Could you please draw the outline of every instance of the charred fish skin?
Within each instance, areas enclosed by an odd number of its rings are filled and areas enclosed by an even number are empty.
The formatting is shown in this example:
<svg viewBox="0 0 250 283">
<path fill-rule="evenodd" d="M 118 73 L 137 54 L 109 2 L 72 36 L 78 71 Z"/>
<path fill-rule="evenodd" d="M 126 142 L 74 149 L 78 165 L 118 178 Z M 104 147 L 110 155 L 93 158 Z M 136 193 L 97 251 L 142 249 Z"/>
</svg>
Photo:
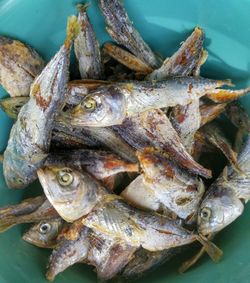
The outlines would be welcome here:
<svg viewBox="0 0 250 283">
<path fill-rule="evenodd" d="M 155 54 L 154 54 L 150 48 L 144 41 L 137 30 L 133 26 L 133 25 L 128 16 L 120 0 L 100 0 L 99 3 L 100 8 L 105 18 L 107 25 L 107 30 L 111 37 L 119 44 L 124 46 L 134 54 L 134 55 L 153 68 L 157 68 L 159 65 L 159 61 Z"/>
<path fill-rule="evenodd" d="M 21 96 L 28 96 L 30 92 L 30 87 L 33 81 L 37 75 L 39 75 L 44 67 L 44 61 L 38 54 L 35 50 L 20 41 L 9 38 L 8 37 L 0 36 L 0 83 L 5 89 L 12 97 Z"/>
<path fill-rule="evenodd" d="M 190 75 L 195 68 L 199 63 L 202 56 L 203 48 L 204 37 L 204 33 L 202 29 L 198 27 L 196 27 L 192 34 L 187 38 L 176 53 L 169 58 L 165 60 L 160 68 L 152 72 L 147 78 L 149 80 L 163 80 L 170 76 L 186 76 Z"/>
<path fill-rule="evenodd" d="M 128 162 L 124 160 L 118 156 L 108 151 L 101 150 L 85 149 L 79 149 L 81 150 L 60 151 L 50 154 L 46 160 L 46 165 L 49 166 L 56 165 L 60 164 L 66 167 L 68 166 L 72 166 L 79 170 L 79 171 L 84 170 L 99 180 L 109 177 L 122 172 L 139 172 L 138 164 L 134 163 Z"/>
<path fill-rule="evenodd" d="M 88 252 L 87 263 L 95 266 L 97 274 L 98 279 L 102 281 L 110 280 L 122 271 L 122 270 L 131 259 L 133 255 L 137 248 L 132 247 L 124 242 L 119 240 L 114 237 L 111 237 L 101 233 L 102 232 L 95 232 L 90 230 L 88 235 L 89 241 L 89 250 Z"/>
<path fill-rule="evenodd" d="M 103 76 L 103 70 L 100 51 L 99 44 L 97 40 L 92 26 L 90 22 L 87 14 L 87 10 L 88 4 L 83 5 L 78 3 L 77 8 L 79 12 L 78 16 L 78 20 L 80 27 L 80 32 L 74 41 L 74 49 L 76 57 L 78 61 L 80 73 L 82 79 L 101 79 Z"/>
<path fill-rule="evenodd" d="M 88 233 L 89 229 L 83 226 L 79 226 L 78 222 L 73 224 L 73 227 L 66 232 L 62 231 L 59 237 L 57 247 L 53 251 L 50 257 L 49 261 L 48 270 L 46 276 L 49 281 L 53 281 L 58 274 L 62 272 L 67 268 L 75 263 L 83 261 L 87 259 L 88 250 L 89 248 Z"/>
<path fill-rule="evenodd" d="M 55 218 L 41 221 L 39 223 L 35 224 L 27 231 L 26 231 L 22 237 L 23 240 L 31 244 L 41 248 L 46 248 L 50 249 L 55 247 L 57 244 L 57 237 L 60 232 L 63 228 L 64 222 L 61 217 L 57 217 L 59 218 Z"/>
<path fill-rule="evenodd" d="M 201 234 L 205 235 L 211 233 L 218 232 L 230 224 L 242 214 L 244 209 L 243 201 L 247 202 L 250 198 L 250 192 L 249 188 L 250 180 L 250 141 L 249 136 L 244 147 L 238 158 L 238 163 L 243 173 L 236 172 L 232 166 L 226 167 L 223 173 L 208 190 L 200 206 L 198 214 L 198 228 Z"/>
<path fill-rule="evenodd" d="M 122 125 L 113 127 L 125 141 L 139 151 L 143 151 L 147 147 L 154 148 L 166 153 L 172 158 L 176 160 L 176 163 L 182 167 L 187 169 L 194 174 L 203 176 L 207 178 L 211 177 L 211 172 L 203 167 L 193 160 L 193 159 L 184 147 L 177 133 L 173 127 L 169 120 L 163 112 L 159 110 L 152 110 L 143 113 L 139 115 L 135 118 L 126 119 Z"/>
<path fill-rule="evenodd" d="M 7 147 L 5 151 L 3 164 L 5 180 L 9 188 L 23 188 L 35 180 L 37 169 L 41 167 L 47 155 L 50 146 L 51 134 L 56 114 L 62 108 L 65 99 L 66 87 L 69 77 L 69 58 L 72 41 L 78 31 L 77 20 L 73 15 L 70 19 L 69 17 L 67 36 L 64 44 L 47 65 L 39 76 L 35 80 L 32 85 L 30 93 L 30 100 L 22 107 L 17 120 L 11 131 Z"/>
<path fill-rule="evenodd" d="M 135 252 L 134 257 L 126 266 L 122 272 L 120 276 L 126 279 L 133 279 L 138 278 L 144 275 L 148 272 L 152 272 L 158 266 L 163 264 L 169 260 L 176 254 L 175 249 L 171 249 L 165 250 L 158 252 L 150 252 L 141 248 Z"/>
</svg>

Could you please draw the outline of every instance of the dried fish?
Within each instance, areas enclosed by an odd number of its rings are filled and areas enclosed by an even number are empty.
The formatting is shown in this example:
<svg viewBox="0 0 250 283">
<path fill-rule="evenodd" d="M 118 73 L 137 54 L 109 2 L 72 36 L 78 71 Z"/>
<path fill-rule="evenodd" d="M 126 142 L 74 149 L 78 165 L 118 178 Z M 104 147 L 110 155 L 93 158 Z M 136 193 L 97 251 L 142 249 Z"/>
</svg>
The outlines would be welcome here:
<svg viewBox="0 0 250 283">
<path fill-rule="evenodd" d="M 111 37 L 119 44 L 124 46 L 137 57 L 147 64 L 153 68 L 157 68 L 159 65 L 159 60 L 142 38 L 139 33 L 134 27 L 125 10 L 120 0 L 99 0 L 100 8 L 105 18 L 107 25 L 107 30 Z"/>
<path fill-rule="evenodd" d="M 12 227 L 18 224 L 25 223 L 31 223 L 54 218 L 55 217 L 59 217 L 57 213 L 49 202 L 44 196 L 39 196 L 39 197 L 27 199 L 16 205 L 11 205 L 0 209 L 0 232 L 3 232 Z"/>
<path fill-rule="evenodd" d="M 40 223 L 34 224 L 27 232 L 26 231 L 22 237 L 23 240 L 31 244 L 41 248 L 54 248 L 57 244 L 57 237 L 61 230 L 62 230 L 64 222 L 61 217 L 56 217 L 58 218 L 49 219 L 45 221 L 44 220 L 39 222 Z"/>
<path fill-rule="evenodd" d="M 58 118 L 59 121 L 65 121 L 73 126 L 105 127 L 120 124 L 123 122 L 126 117 L 130 117 L 148 110 L 165 107 L 172 107 L 178 105 L 186 105 L 204 95 L 211 89 L 224 85 L 230 84 L 230 81 L 219 81 L 202 78 L 184 77 L 178 77 L 176 78 L 170 78 L 160 82 L 147 82 L 133 81 L 125 83 L 114 83 L 111 85 L 104 85 L 100 87 L 94 92 L 86 96 L 79 105 L 64 111 L 61 114 Z"/>
<path fill-rule="evenodd" d="M 8 37 L 0 36 L 0 83 L 5 89 L 12 97 L 21 96 L 28 96 L 30 92 L 30 88 L 32 83 L 37 75 L 39 75 L 44 67 L 44 61 L 40 56 L 34 49 L 20 41 L 9 38 Z"/>
<path fill-rule="evenodd" d="M 198 229 L 203 235 L 218 232 L 227 226 L 240 216 L 244 210 L 244 206 L 242 201 L 247 202 L 250 198 L 249 182 L 250 182 L 249 174 L 250 166 L 249 160 L 250 152 L 250 139 L 249 136 L 243 150 L 238 157 L 238 163 L 244 174 L 235 171 L 232 166 L 226 168 L 223 173 L 212 185 L 208 190 L 200 206 L 198 216 Z"/>
<path fill-rule="evenodd" d="M 22 107 L 17 121 L 12 128 L 8 145 L 5 151 L 3 164 L 5 180 L 9 188 L 23 188 L 36 179 L 36 172 L 42 165 L 48 153 L 49 149 L 52 129 L 57 111 L 63 107 L 68 79 L 68 73 L 70 50 L 71 45 L 74 38 L 78 32 L 77 18 L 73 16 L 69 18 L 67 30 L 67 36 L 64 44 L 47 65 L 39 76 L 34 81 L 31 88 L 29 102 Z"/>
<path fill-rule="evenodd" d="M 204 59 L 201 64 L 201 60 L 203 52 L 204 33 L 202 29 L 197 26 L 191 35 L 190 35 L 175 54 L 165 60 L 160 68 L 152 72 L 147 78 L 149 80 L 163 80 L 171 76 L 187 76 L 191 74 L 193 70 L 197 67 L 197 65 L 203 64 Z"/>
<path fill-rule="evenodd" d="M 171 158 L 175 160 L 177 164 L 188 170 L 193 173 L 203 176 L 207 178 L 211 177 L 211 172 L 200 165 L 193 160 L 193 159 L 188 153 L 182 144 L 180 139 L 178 135 L 172 126 L 170 122 L 164 113 L 159 110 L 152 110 L 143 113 L 134 118 L 126 119 L 121 126 L 115 126 L 114 128 L 121 136 L 121 137 L 137 150 L 141 151 L 148 147 L 155 148 L 160 150 L 164 152 Z"/>
<path fill-rule="evenodd" d="M 80 73 L 82 79 L 101 79 L 103 76 L 103 70 L 100 51 L 99 44 L 97 40 L 92 26 L 90 22 L 87 14 L 87 10 L 88 4 L 83 5 L 78 3 L 77 7 L 79 12 L 78 19 L 79 24 L 80 28 L 80 32 L 74 41 L 74 49 L 76 57 L 78 61 Z"/>
</svg>

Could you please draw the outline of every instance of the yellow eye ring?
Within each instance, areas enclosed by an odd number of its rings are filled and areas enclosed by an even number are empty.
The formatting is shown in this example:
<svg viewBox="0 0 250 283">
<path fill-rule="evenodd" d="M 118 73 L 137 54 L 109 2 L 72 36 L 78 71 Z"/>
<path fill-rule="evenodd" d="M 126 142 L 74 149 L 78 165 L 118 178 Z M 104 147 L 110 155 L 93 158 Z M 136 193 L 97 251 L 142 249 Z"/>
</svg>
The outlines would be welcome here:
<svg viewBox="0 0 250 283">
<path fill-rule="evenodd" d="M 206 207 L 204 207 L 201 211 L 200 213 L 200 217 L 204 220 L 208 220 L 211 216 L 212 212 L 210 208 Z"/>
<path fill-rule="evenodd" d="M 57 178 L 60 185 L 64 187 L 71 185 L 73 182 L 74 178 L 71 170 L 66 168 L 67 169 L 62 169 L 62 170 L 58 172 Z"/>
<path fill-rule="evenodd" d="M 90 112 L 95 110 L 97 106 L 97 104 L 96 100 L 95 100 L 92 98 L 88 98 L 84 100 L 81 104 L 84 109 L 85 110 Z"/>
</svg>

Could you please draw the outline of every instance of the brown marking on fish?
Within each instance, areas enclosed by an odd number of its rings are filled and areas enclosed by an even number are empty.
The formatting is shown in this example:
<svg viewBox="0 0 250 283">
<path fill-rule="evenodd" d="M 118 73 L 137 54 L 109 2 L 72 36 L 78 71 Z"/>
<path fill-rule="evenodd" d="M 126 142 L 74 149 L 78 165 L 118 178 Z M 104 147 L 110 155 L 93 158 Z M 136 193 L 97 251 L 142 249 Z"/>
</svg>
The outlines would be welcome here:
<svg viewBox="0 0 250 283">
<path fill-rule="evenodd" d="M 192 93 L 193 85 L 191 82 L 188 86 L 188 93 Z"/>
<path fill-rule="evenodd" d="M 175 203 L 180 206 L 181 206 L 185 205 L 193 200 L 192 199 L 191 197 L 181 197 L 177 199 L 176 198 Z"/>
<path fill-rule="evenodd" d="M 49 95 L 48 100 L 44 99 L 41 94 L 40 84 L 39 86 L 39 84 L 35 84 L 32 86 L 31 95 L 35 97 L 36 101 L 36 104 L 44 110 L 46 110 L 49 106 L 52 99 L 51 95 L 50 97 Z"/>
</svg>

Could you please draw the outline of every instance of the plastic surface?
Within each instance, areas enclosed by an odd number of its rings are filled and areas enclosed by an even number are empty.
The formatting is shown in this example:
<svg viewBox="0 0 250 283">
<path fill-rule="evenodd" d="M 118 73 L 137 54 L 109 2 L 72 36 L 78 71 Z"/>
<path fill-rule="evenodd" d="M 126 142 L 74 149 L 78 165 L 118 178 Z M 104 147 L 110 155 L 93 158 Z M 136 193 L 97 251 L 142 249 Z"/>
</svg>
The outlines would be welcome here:
<svg viewBox="0 0 250 283">
<path fill-rule="evenodd" d="M 206 34 L 206 47 L 209 53 L 209 59 L 202 71 L 202 75 L 217 78 L 230 78 L 240 87 L 250 85 L 250 0 L 212 0 L 208 1 L 202 0 L 124 0 L 129 15 L 145 40 L 149 43 L 153 50 L 165 56 L 171 55 L 196 25 L 203 27 Z M 184 275 L 178 275 L 177 268 L 180 263 L 190 255 L 186 253 L 178 255 L 176 259 L 136 282 L 175 283 L 183 282 L 198 283 L 208 282 L 227 283 L 249 282 L 250 266 L 250 223 L 249 218 L 250 206 L 247 206 L 243 216 L 216 237 L 216 242 L 224 251 L 224 257 L 220 263 L 215 264 L 206 256 L 192 269 Z M 47 60 L 56 52 L 64 37 L 67 17 L 76 12 L 74 5 L 78 1 L 66 0 L 0 0 L 0 34 L 11 36 L 27 42 L 32 46 Z M 48 258 L 50 252 L 31 246 L 21 240 L 21 235 L 26 226 L 19 226 L 0 235 L 0 283 L 38 283 L 47 282 L 44 275 Z M 96 277 L 91 267 L 82 264 L 73 267 L 58 276 L 55 282 L 65 283 L 71 282 L 80 283 L 96 282 Z M 0 206 L 15 203 L 24 197 L 40 194 L 40 185 L 34 184 L 31 188 L 21 191 L 11 191 L 6 188 L 0 167 Z M 97 0 L 93 0 L 89 9 L 89 15 L 101 44 L 109 38 L 105 30 L 103 18 L 98 10 Z M 0 152 L 4 151 L 8 138 L 9 132 L 12 122 L 4 113 L 0 111 Z M 250 109 L 250 96 L 242 100 L 246 108 Z M 8 95 L 1 89 L 0 98 Z"/>
</svg>

